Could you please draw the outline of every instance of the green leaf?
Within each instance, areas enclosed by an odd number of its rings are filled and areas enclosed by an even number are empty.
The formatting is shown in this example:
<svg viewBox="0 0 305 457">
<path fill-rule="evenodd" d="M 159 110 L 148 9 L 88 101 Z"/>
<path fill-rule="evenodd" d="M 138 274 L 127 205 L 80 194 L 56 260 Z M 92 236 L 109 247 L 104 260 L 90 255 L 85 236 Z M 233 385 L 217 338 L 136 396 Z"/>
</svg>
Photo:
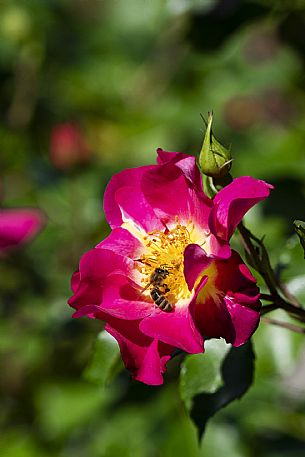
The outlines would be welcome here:
<svg viewBox="0 0 305 457">
<path fill-rule="evenodd" d="M 123 367 L 121 362 L 120 351 L 117 341 L 107 332 L 104 330 L 98 334 L 94 347 L 91 359 L 88 364 L 83 374 L 85 379 L 102 386 L 107 385 Z"/>
<path fill-rule="evenodd" d="M 190 415 L 197 428 L 200 439 L 204 432 L 208 420 L 219 410 L 234 400 L 240 398 L 248 389 L 252 385 L 254 370 L 254 354 L 251 342 L 250 341 L 238 348 L 233 347 L 228 351 L 222 363 L 221 370 L 221 376 L 223 384 L 217 390 L 213 392 L 213 384 L 212 380 L 208 390 L 202 390 L 202 392 L 194 396 L 192 400 L 192 406 L 190 411 Z"/>
<path fill-rule="evenodd" d="M 300 241 L 301 244 L 304 251 L 304 259 L 305 257 L 305 222 L 304 222 L 300 220 L 296 220 L 293 222 L 295 230 L 299 237 Z"/>
<path fill-rule="evenodd" d="M 194 396 L 200 393 L 214 393 L 222 384 L 221 370 L 221 365 L 225 357 L 231 346 L 225 343 L 224 340 L 210 340 L 205 343 L 205 353 L 201 354 L 190 355 L 185 358 L 181 368 L 180 385 L 180 390 L 181 396 L 188 410 L 190 410 L 192 406 L 192 400 Z"/>
</svg>

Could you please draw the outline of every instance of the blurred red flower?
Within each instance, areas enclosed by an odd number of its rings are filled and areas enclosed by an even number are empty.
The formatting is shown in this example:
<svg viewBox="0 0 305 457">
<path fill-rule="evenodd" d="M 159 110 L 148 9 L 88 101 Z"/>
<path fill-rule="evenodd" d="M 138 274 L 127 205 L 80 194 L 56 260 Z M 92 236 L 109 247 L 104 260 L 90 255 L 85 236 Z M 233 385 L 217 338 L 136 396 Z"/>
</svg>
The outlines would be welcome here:
<svg viewBox="0 0 305 457">
<path fill-rule="evenodd" d="M 78 126 L 71 123 L 63 123 L 55 126 L 51 132 L 50 145 L 50 158 L 53 165 L 57 168 L 63 170 L 69 169 L 76 165 L 84 163 L 88 161 L 90 157 L 90 150 L 82 131 Z"/>
</svg>

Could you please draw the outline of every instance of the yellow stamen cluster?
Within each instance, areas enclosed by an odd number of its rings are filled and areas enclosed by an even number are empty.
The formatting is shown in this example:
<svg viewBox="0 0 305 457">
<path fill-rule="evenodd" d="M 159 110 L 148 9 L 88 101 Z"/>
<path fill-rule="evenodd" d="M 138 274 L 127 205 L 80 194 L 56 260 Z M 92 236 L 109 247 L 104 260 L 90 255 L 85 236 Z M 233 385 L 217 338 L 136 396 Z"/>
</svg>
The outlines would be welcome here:
<svg viewBox="0 0 305 457">
<path fill-rule="evenodd" d="M 143 239 L 146 246 L 146 253 L 139 258 L 137 264 L 137 268 L 142 275 L 141 281 L 144 288 L 148 286 L 151 280 L 151 277 L 157 267 L 166 269 L 169 273 L 165 281 L 169 291 L 165 296 L 175 304 L 179 300 L 189 299 L 191 295 L 184 277 L 184 251 L 187 245 L 193 243 L 191 237 L 192 225 L 188 223 L 188 227 L 179 223 L 178 219 L 176 219 L 177 224 L 173 229 L 163 231 L 155 230 L 151 232 Z"/>
</svg>

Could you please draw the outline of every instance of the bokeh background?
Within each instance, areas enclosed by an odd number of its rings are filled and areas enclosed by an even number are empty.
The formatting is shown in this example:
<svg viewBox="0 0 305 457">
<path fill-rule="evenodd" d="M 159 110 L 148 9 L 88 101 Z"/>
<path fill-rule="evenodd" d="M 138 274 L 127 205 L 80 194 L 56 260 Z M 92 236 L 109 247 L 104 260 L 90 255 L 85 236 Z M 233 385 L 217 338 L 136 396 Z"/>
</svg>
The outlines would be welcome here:
<svg viewBox="0 0 305 457">
<path fill-rule="evenodd" d="M 280 457 L 305 456 L 305 355 L 304 336 L 262 323 L 254 338 L 257 358 L 255 384 L 244 398 L 223 410 L 210 422 L 201 447 L 197 445 L 195 428 L 189 421 L 179 397 L 177 381 L 179 360 L 171 362 L 164 387 L 148 387 L 131 381 L 124 371 L 106 389 L 91 382 L 84 376 L 101 323 L 85 319 L 73 320 L 66 302 L 70 294 L 70 278 L 82 253 L 91 248 L 109 233 L 102 209 L 103 191 L 112 174 L 124 168 L 155 162 L 156 147 L 196 154 L 200 151 L 204 126 L 199 114 L 213 109 L 216 136 L 234 153 L 233 176 L 248 174 L 272 182 L 277 187 L 268 201 L 251 211 L 246 223 L 259 237 L 264 235 L 273 262 L 292 292 L 305 300 L 305 279 L 303 255 L 292 225 L 293 219 L 305 219 L 305 5 L 303 0 L 1 0 L 0 5 L 0 170 L 1 206 L 6 207 L 32 206 L 41 208 L 49 218 L 46 228 L 30 245 L 0 260 L 1 313 L 0 334 L 1 370 L 0 380 L 1 398 L 1 455 L 5 457 L 169 457 L 173 456 Z"/>
</svg>

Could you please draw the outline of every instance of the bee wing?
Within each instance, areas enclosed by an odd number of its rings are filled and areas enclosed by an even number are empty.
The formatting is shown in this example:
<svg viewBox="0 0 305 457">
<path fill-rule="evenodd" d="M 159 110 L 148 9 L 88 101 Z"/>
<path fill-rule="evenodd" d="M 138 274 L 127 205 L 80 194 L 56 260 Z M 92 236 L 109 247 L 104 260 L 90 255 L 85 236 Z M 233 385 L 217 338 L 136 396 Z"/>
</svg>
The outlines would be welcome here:
<svg viewBox="0 0 305 457">
<path fill-rule="evenodd" d="M 152 282 L 150 282 L 141 290 L 141 294 L 142 293 L 145 291 L 151 286 Z"/>
</svg>

